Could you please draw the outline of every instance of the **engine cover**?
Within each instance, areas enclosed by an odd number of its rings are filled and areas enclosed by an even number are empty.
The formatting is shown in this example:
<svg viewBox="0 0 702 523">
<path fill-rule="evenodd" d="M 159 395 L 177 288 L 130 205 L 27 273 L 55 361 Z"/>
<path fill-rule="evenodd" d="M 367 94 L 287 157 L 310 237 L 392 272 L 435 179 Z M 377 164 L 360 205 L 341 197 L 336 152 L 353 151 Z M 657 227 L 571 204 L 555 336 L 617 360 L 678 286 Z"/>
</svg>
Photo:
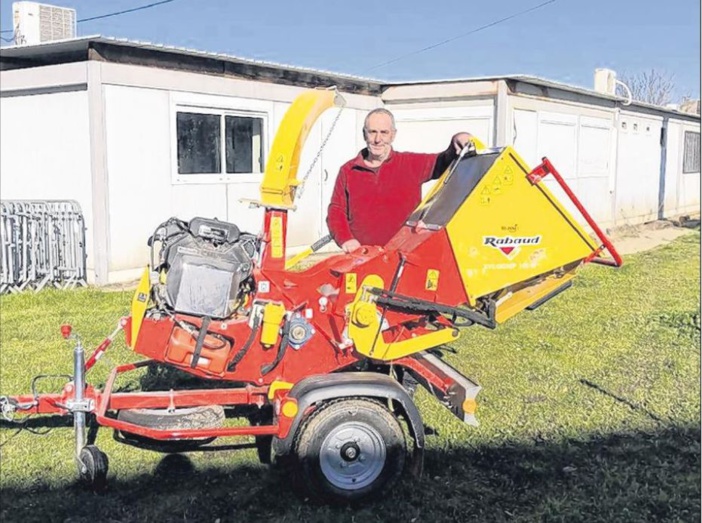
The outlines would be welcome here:
<svg viewBox="0 0 702 523">
<path fill-rule="evenodd" d="M 175 233 L 167 233 L 160 238 L 163 243 L 161 254 L 161 270 L 166 272 L 165 288 L 160 289 L 162 297 L 169 308 L 176 312 L 219 319 L 232 315 L 243 282 L 251 277 L 257 239 L 250 234 L 240 234 L 235 225 L 201 218 L 196 218 L 191 221 L 189 226 L 180 227 Z"/>
</svg>

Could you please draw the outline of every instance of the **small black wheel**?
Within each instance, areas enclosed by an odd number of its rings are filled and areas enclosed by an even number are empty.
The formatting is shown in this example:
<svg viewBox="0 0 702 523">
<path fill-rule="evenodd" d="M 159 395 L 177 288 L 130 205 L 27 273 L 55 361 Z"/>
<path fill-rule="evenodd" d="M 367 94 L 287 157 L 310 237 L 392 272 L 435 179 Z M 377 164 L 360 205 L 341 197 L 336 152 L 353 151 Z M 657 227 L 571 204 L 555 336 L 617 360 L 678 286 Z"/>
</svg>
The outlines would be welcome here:
<svg viewBox="0 0 702 523">
<path fill-rule="evenodd" d="M 104 491 L 107 485 L 107 475 L 109 464 L 107 456 L 94 445 L 86 445 L 80 452 L 78 458 L 78 464 L 80 479 L 90 488 L 96 492 L 100 492 Z"/>
<path fill-rule="evenodd" d="M 294 446 L 294 485 L 299 494 L 316 502 L 336 504 L 346 504 L 369 500 L 377 497 L 397 480 L 403 472 L 407 449 L 404 433 L 396 417 L 384 406 L 374 400 L 355 398 L 334 401 L 323 406 L 310 415 L 298 432 Z"/>
</svg>

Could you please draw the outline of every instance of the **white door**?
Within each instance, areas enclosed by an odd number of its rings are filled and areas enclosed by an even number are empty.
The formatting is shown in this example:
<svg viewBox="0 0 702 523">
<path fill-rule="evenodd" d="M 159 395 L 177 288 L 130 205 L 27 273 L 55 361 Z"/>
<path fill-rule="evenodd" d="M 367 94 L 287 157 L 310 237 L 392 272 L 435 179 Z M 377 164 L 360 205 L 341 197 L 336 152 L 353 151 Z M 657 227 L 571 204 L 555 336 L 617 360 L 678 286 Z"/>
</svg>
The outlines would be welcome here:
<svg viewBox="0 0 702 523">
<path fill-rule="evenodd" d="M 618 156 L 615 195 L 615 216 L 618 224 L 637 223 L 648 220 L 655 220 L 658 216 L 661 154 L 660 139 L 662 120 L 643 117 L 639 115 L 622 114 L 618 124 Z"/>
</svg>

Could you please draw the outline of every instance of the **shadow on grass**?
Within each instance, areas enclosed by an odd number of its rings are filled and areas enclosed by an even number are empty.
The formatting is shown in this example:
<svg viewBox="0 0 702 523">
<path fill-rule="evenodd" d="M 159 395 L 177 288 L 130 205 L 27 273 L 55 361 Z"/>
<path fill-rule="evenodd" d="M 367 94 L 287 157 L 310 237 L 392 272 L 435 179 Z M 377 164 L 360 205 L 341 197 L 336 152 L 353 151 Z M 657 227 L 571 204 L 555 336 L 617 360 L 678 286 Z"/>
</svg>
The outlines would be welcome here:
<svg viewBox="0 0 702 523">
<path fill-rule="evenodd" d="M 641 432 L 610 435 L 575 441 L 456 448 L 448 451 L 431 450 L 426 453 L 425 473 L 421 479 L 407 479 L 379 502 L 355 509 L 312 506 L 293 496 L 289 478 L 262 466 L 241 466 L 229 468 L 196 467 L 187 455 L 166 455 L 154 469 L 133 477 L 121 478 L 110 474 L 110 486 L 106 493 L 97 495 L 87 492 L 77 483 L 54 489 L 38 480 L 3 489 L 0 521 L 56 521 L 60 522 L 127 521 L 339 521 L 517 521 L 697 521 L 700 511 L 700 427 L 679 427 L 647 433 Z"/>
<path fill-rule="evenodd" d="M 656 422 L 662 423 L 665 421 L 643 406 L 635 403 L 606 389 L 599 385 L 587 379 L 580 379 L 579 381 L 581 384 L 591 388 L 601 393 L 602 394 L 611 398 L 622 404 L 627 406 L 634 411 L 639 412 L 644 414 Z"/>
</svg>

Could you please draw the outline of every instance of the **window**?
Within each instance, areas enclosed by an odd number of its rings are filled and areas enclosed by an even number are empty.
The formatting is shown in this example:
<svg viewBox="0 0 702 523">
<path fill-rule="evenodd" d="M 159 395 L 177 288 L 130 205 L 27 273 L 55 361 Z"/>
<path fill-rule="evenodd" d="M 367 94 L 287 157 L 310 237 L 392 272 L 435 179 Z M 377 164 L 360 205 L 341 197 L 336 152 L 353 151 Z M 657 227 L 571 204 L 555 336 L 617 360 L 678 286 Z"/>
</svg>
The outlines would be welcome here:
<svg viewBox="0 0 702 523">
<path fill-rule="evenodd" d="M 207 175 L 258 174 L 264 171 L 264 116 L 248 116 L 214 111 L 181 109 L 176 112 L 177 166 L 177 175 Z"/>
<path fill-rule="evenodd" d="M 700 133 L 698 132 L 685 131 L 684 136 L 683 168 L 683 173 L 695 173 L 700 172 L 700 149 L 701 145 L 700 138 Z"/>
<path fill-rule="evenodd" d="M 178 174 L 200 174 L 221 173 L 220 151 L 220 132 L 221 117 L 217 115 L 177 112 Z"/>
<path fill-rule="evenodd" d="M 263 120 L 259 118 L 232 116 L 226 115 L 224 119 L 225 123 L 225 143 L 226 173 L 259 173 L 263 170 L 262 135 Z"/>
</svg>

